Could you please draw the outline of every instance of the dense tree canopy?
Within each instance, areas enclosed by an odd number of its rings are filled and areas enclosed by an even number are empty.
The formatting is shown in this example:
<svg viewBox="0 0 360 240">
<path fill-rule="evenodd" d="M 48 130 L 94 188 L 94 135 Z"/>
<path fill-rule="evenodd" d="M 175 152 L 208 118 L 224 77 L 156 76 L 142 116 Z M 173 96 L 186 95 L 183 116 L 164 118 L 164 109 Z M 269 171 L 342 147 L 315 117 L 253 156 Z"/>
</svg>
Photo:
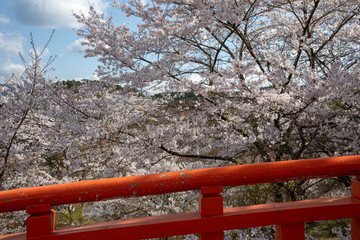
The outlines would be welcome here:
<svg viewBox="0 0 360 240">
<path fill-rule="evenodd" d="M 147 142 L 169 154 L 175 156 L 242 162 L 251 155 L 251 160 L 270 161 L 342 154 L 356 154 L 359 150 L 356 143 L 359 136 L 359 71 L 359 1 L 247 1 L 154 1 L 144 5 L 141 0 L 122 5 L 115 2 L 115 7 L 140 20 L 136 30 L 130 29 L 124 24 L 117 27 L 110 18 L 106 19 L 91 9 L 89 18 L 82 15 L 76 16 L 85 27 L 78 33 L 85 38 L 86 56 L 91 57 L 97 56 L 103 64 L 99 68 L 98 72 L 104 82 L 121 85 L 126 89 L 140 89 L 144 91 L 181 92 L 192 92 L 201 98 L 186 106 L 179 105 L 176 110 L 170 111 L 167 98 L 155 116 L 154 123 L 148 127 Z"/>
</svg>

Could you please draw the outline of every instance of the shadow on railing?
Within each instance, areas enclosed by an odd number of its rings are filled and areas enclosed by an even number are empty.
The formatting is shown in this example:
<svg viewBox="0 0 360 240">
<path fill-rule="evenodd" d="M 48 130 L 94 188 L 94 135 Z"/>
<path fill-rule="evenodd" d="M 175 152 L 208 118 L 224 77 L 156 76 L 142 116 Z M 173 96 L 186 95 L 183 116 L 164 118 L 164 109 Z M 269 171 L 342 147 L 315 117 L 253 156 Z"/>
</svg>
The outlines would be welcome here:
<svg viewBox="0 0 360 240">
<path fill-rule="evenodd" d="M 300 160 L 202 169 L 147 175 L 86 181 L 11 190 L 0 192 L 0 212 L 9 212 L 21 210 L 26 210 L 29 215 L 26 222 L 26 233 L 0 236 L 0 239 L 13 240 L 23 239 L 55 240 L 85 239 L 89 240 L 102 239 L 143 239 L 183 235 L 199 233 L 202 240 L 209 239 L 224 239 L 223 230 L 239 229 L 271 225 L 276 225 L 276 239 L 305 239 L 304 232 L 304 222 L 346 218 L 352 218 L 352 239 L 360 239 L 360 159 L 360 155 L 328 158 Z M 200 190 L 199 205 L 199 212 L 194 212 L 124 220 L 55 229 L 56 213 L 50 207 L 65 204 L 100 201 L 123 197 L 125 198 L 185 191 Z M 352 179 L 352 191 L 350 197 L 330 199 L 321 199 L 230 208 L 223 208 L 223 199 L 221 195 L 223 187 L 306 179 L 323 178 L 351 175 L 359 177 Z"/>
</svg>

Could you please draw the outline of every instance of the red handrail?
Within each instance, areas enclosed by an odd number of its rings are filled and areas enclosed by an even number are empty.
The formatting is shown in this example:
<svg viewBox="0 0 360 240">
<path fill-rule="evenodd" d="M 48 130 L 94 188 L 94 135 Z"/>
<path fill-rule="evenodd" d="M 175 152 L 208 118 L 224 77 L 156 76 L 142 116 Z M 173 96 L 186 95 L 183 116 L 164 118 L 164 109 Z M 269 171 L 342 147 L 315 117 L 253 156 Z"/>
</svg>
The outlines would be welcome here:
<svg viewBox="0 0 360 240">
<path fill-rule="evenodd" d="M 337 157 L 317 159 L 297 160 L 278 162 L 234 166 L 214 168 L 210 168 L 145 175 L 118 178 L 94 180 L 27 188 L 18 189 L 0 192 L 0 212 L 10 212 L 20 210 L 25 210 L 27 206 L 47 203 L 53 206 L 66 204 L 98 201 L 120 197 L 135 197 L 193 190 L 198 190 L 204 186 L 233 186 L 306 179 L 354 175 L 360 175 L 360 156 L 347 156 L 345 157 Z"/>
<path fill-rule="evenodd" d="M 10 190 L 0 192 L 0 212 L 9 212 L 27 209 L 28 213 L 36 215 L 40 213 L 53 214 L 50 207 L 52 206 L 75 203 L 99 201 L 122 197 L 137 197 L 142 196 L 201 189 L 203 200 L 201 208 L 201 213 L 202 217 L 217 216 L 222 212 L 222 197 L 218 194 L 222 191 L 222 187 L 233 186 L 306 179 L 334 177 L 339 176 L 360 175 L 360 156 L 345 156 L 343 157 L 336 157 L 316 159 L 298 160 L 224 167 L 172 172 L 148 175 L 86 181 Z M 346 202 L 347 206 L 355 206 L 353 201 Z M 287 232 L 281 228 L 278 226 L 278 232 Z M 208 203 L 206 199 L 212 199 L 213 203 Z M 221 200 L 221 208 L 216 209 L 215 205 L 220 206 Z M 50 217 L 51 221 L 55 222 L 54 217 Z M 205 212 L 212 211 L 210 215 Z M 220 239 L 218 238 L 208 238 L 211 239 Z M 225 226 L 222 230 L 227 229 Z"/>
</svg>

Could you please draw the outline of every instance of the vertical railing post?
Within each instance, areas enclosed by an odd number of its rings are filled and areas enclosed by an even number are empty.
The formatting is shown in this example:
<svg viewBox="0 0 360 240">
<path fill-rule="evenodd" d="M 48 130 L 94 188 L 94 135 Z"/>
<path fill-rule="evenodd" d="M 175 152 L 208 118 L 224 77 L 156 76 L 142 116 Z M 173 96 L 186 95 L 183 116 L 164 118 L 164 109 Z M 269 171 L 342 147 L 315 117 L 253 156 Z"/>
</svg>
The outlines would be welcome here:
<svg viewBox="0 0 360 240">
<path fill-rule="evenodd" d="M 305 236 L 304 223 L 296 223 L 292 224 L 280 224 L 275 226 L 275 239 L 278 240 L 305 240 Z"/>
<path fill-rule="evenodd" d="M 200 205 L 199 209 L 200 211 L 201 217 L 205 218 L 208 217 L 219 216 L 223 215 L 223 199 L 222 195 L 220 195 L 223 191 L 223 187 L 221 186 L 212 186 L 210 187 L 202 187 L 201 189 L 201 193 L 199 201 Z M 224 239 L 224 235 L 223 230 L 219 232 L 201 233 L 200 238 L 202 240 L 222 240 Z"/>
<path fill-rule="evenodd" d="M 351 221 L 351 238 L 354 239 L 360 239 L 360 217 L 356 218 L 352 218 Z M 360 200 L 360 176 L 356 176 L 353 180 L 352 178 L 351 187 L 351 195 L 352 197 Z"/>
<path fill-rule="evenodd" d="M 27 218 L 26 223 L 26 233 L 27 239 L 31 239 L 31 238 L 50 235 L 55 229 L 56 221 L 56 213 L 53 209 L 52 211 L 50 204 L 42 204 L 44 205 L 39 205 L 29 206 L 26 208 L 26 212 L 31 215 Z"/>
</svg>

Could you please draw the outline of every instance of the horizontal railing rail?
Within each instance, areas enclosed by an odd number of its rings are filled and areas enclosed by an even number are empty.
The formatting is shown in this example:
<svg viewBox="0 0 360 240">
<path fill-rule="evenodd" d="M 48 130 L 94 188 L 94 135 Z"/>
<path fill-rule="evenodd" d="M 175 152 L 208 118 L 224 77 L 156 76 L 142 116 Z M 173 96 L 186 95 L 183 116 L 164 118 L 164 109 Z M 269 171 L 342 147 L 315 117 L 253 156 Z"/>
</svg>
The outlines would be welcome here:
<svg viewBox="0 0 360 240">
<path fill-rule="evenodd" d="M 299 180 L 340 176 L 360 175 L 360 156 L 348 156 L 344 157 L 338 157 L 317 159 L 297 160 L 256 164 L 231 166 L 225 167 L 190 170 L 147 175 L 85 181 L 44 186 L 17 189 L 5 191 L 0 191 L 0 212 L 9 212 L 21 210 L 25 210 L 27 206 L 47 203 L 53 206 L 76 203 L 99 201 L 121 197 L 135 197 L 193 190 L 198 190 L 202 187 L 207 186 L 223 186 L 223 187 L 275 182 L 282 182 L 292 180 Z"/>
<path fill-rule="evenodd" d="M 26 210 L 30 215 L 27 221 L 27 235 L 21 234 L 0 237 L 0 239 L 28 239 L 45 236 L 37 239 L 81 239 L 81 236 L 88 236 L 87 239 L 99 239 L 94 236 L 110 234 L 113 239 L 137 239 L 195 233 L 201 233 L 202 239 L 223 239 L 223 230 L 247 227 L 263 226 L 275 224 L 278 239 L 283 239 L 296 233 L 302 237 L 289 239 L 304 239 L 303 222 L 339 218 L 353 218 L 352 224 L 353 228 L 352 232 L 353 236 L 360 236 L 360 224 L 358 220 L 360 216 L 360 186 L 357 179 L 353 179 L 352 190 L 352 197 L 328 201 L 323 200 L 293 202 L 292 204 L 286 203 L 269 204 L 254 207 L 254 217 L 247 216 L 253 224 L 241 224 L 244 214 L 253 211 L 247 207 L 235 208 L 224 210 L 221 195 L 223 187 L 298 180 L 344 176 L 360 176 L 360 156 L 345 156 L 326 158 L 299 160 L 201 169 L 108 179 L 94 180 L 28 188 L 0 191 L 0 212 L 9 212 L 21 210 Z M 135 197 L 185 191 L 201 190 L 199 213 L 193 213 L 137 219 L 135 226 L 125 220 L 73 228 L 55 229 L 55 212 L 50 208 L 59 205 L 88 202 L 101 201 L 109 199 Z M 155 236 L 151 234 L 145 235 L 146 231 L 140 236 L 137 230 L 131 230 L 132 228 L 153 230 L 160 226 L 170 226 L 172 222 L 179 227 L 181 222 L 191 230 L 170 228 Z M 285 221 L 283 215 L 291 212 L 295 215 L 310 209 L 318 214 L 317 216 L 298 218 L 299 222 L 294 225 L 294 220 Z M 228 219 L 237 219 L 241 223 L 232 224 Z M 122 232 L 127 234 L 115 237 L 114 232 Z M 330 215 L 327 208 L 338 209 Z M 228 224 L 213 223 L 214 219 L 223 223 L 229 222 Z M 202 227 L 207 222 L 213 227 Z M 40 230 L 40 224 L 48 225 Z M 259 217 L 269 216 L 265 221 Z M 191 225 L 197 221 L 203 224 Z M 90 237 L 91 232 L 94 237 Z"/>
</svg>

